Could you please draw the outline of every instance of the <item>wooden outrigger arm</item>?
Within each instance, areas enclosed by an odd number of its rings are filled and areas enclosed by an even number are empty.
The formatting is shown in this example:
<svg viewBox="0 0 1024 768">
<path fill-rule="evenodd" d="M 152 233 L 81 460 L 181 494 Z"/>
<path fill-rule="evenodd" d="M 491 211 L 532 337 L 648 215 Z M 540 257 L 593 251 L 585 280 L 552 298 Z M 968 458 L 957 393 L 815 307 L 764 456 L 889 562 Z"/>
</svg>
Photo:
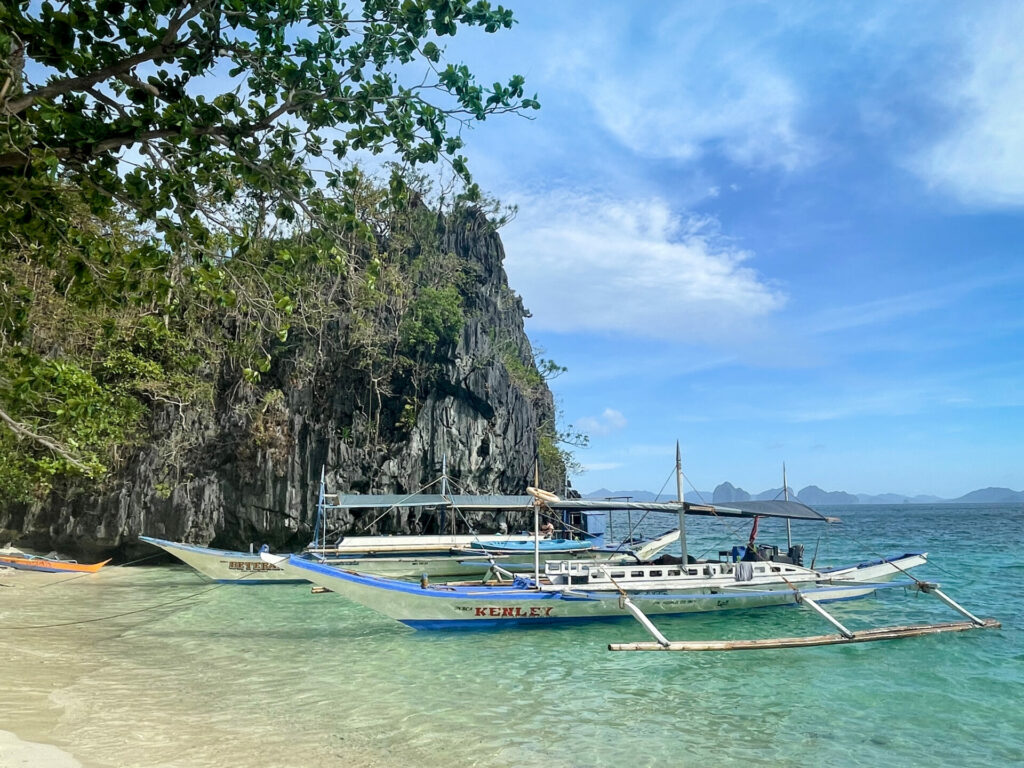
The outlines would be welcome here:
<svg viewBox="0 0 1024 768">
<path fill-rule="evenodd" d="M 839 634 L 745 640 L 701 641 L 668 641 L 639 608 L 627 599 L 623 604 L 656 640 L 656 642 L 613 643 L 608 645 L 610 651 L 718 651 L 790 648 L 866 642 L 895 639 L 949 632 L 957 632 L 980 628 L 999 628 L 1002 624 L 994 619 L 981 619 L 972 614 L 942 592 L 938 584 L 919 581 L 908 586 L 927 594 L 934 594 L 941 600 L 968 619 L 967 621 L 881 627 L 852 632 L 816 602 L 795 590 L 797 602 L 808 606 L 838 629 Z"/>
</svg>

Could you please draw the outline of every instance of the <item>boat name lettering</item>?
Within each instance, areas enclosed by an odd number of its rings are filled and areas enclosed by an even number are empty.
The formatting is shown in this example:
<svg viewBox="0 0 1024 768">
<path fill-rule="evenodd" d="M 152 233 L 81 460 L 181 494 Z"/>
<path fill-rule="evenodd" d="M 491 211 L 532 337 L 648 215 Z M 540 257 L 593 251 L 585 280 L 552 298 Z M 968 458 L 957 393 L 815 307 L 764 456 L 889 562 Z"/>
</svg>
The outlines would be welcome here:
<svg viewBox="0 0 1024 768">
<path fill-rule="evenodd" d="M 281 569 L 272 564 L 261 561 L 229 561 L 228 566 L 229 570 L 234 570 L 251 572 L 262 571 L 277 571 Z"/>
<path fill-rule="evenodd" d="M 543 607 L 535 606 L 527 608 L 519 607 L 506 607 L 490 606 L 488 607 L 475 607 L 475 616 L 479 617 L 520 618 L 549 617 L 554 607 Z"/>
</svg>

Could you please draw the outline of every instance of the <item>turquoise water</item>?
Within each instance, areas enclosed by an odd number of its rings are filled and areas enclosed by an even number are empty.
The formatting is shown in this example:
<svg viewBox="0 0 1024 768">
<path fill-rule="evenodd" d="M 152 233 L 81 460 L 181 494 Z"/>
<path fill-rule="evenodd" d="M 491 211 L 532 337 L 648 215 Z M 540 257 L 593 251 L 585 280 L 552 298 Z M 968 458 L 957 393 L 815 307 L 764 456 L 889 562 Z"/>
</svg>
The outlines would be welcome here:
<svg viewBox="0 0 1024 768">
<path fill-rule="evenodd" d="M 794 535 L 822 565 L 917 549 L 929 551 L 931 563 L 915 573 L 936 581 L 974 613 L 1002 620 L 1003 629 L 849 646 L 732 653 L 610 653 L 607 643 L 649 639 L 633 620 L 598 625 L 499 632 L 417 633 L 334 595 L 312 595 L 308 586 L 246 587 L 209 585 L 185 567 L 115 568 L 87 578 L 2 572 L 0 592 L 0 726 L 27 740 L 57 744 L 87 766 L 466 766 L 965 766 L 1024 765 L 1024 620 L 1019 589 L 1024 573 L 1024 506 L 931 506 L 830 508 L 845 521 L 837 527 L 794 526 Z M 830 629 L 807 609 L 781 609 L 658 620 L 659 628 L 672 639 L 824 634 Z M 829 608 L 845 623 L 857 627 L 959 618 L 934 598 L 892 590 Z M 747 528 L 695 519 L 689 527 L 691 551 L 726 549 L 746 536 Z M 784 544 L 784 528 L 762 523 L 759 540 Z M 659 532 L 673 523 L 667 515 L 643 522 L 648 531 Z M 83 621 L 44 629 L 17 628 Z"/>
</svg>

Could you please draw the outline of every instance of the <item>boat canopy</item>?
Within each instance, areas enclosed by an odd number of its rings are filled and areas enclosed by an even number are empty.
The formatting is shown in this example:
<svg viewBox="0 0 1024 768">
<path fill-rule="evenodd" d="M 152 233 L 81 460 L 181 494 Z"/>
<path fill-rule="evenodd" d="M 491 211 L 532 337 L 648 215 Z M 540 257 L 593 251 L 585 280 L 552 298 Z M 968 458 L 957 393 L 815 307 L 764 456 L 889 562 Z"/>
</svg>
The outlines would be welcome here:
<svg viewBox="0 0 1024 768">
<path fill-rule="evenodd" d="M 578 499 L 551 502 L 546 506 L 558 510 L 635 510 L 677 513 L 681 510 L 688 515 L 696 515 L 737 518 L 770 517 L 825 522 L 832 520 L 800 502 L 783 500 L 731 502 L 727 505 L 698 504 L 687 502 L 639 502 L 603 501 Z"/>
<path fill-rule="evenodd" d="M 533 497 L 526 495 L 452 495 L 430 494 L 338 494 L 336 501 L 333 494 L 326 494 L 327 507 L 352 509 L 406 507 L 457 507 L 463 509 L 486 510 L 490 509 L 501 510 L 521 509 L 525 510 L 532 507 Z"/>
<path fill-rule="evenodd" d="M 686 514 L 735 518 L 769 517 L 826 522 L 830 519 L 800 502 L 788 500 L 731 502 L 725 506 L 672 501 L 660 502 L 572 499 L 547 502 L 546 506 L 552 510 L 579 511 L 636 510 L 677 513 L 682 509 Z M 327 494 L 327 507 L 349 509 L 407 507 L 452 507 L 477 510 L 529 510 L 535 500 L 529 495 L 481 495 L 401 494 L 343 494 L 336 497 Z"/>
</svg>

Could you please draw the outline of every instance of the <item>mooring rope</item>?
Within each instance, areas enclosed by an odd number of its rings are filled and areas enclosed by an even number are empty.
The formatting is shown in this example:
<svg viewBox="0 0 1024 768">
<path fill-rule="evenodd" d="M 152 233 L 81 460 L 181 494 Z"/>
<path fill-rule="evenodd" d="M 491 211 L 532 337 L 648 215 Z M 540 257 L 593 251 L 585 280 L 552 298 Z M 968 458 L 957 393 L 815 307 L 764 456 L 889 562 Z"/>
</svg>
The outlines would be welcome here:
<svg viewBox="0 0 1024 768">
<path fill-rule="evenodd" d="M 198 597 L 228 585 L 223 583 L 214 585 L 204 590 L 187 595 L 178 597 L 161 603 L 132 610 L 86 619 L 37 625 L 25 625 L 17 626 L 5 625 L 3 630 L 30 630 L 55 628 L 93 623 L 151 611 Z"/>
</svg>

